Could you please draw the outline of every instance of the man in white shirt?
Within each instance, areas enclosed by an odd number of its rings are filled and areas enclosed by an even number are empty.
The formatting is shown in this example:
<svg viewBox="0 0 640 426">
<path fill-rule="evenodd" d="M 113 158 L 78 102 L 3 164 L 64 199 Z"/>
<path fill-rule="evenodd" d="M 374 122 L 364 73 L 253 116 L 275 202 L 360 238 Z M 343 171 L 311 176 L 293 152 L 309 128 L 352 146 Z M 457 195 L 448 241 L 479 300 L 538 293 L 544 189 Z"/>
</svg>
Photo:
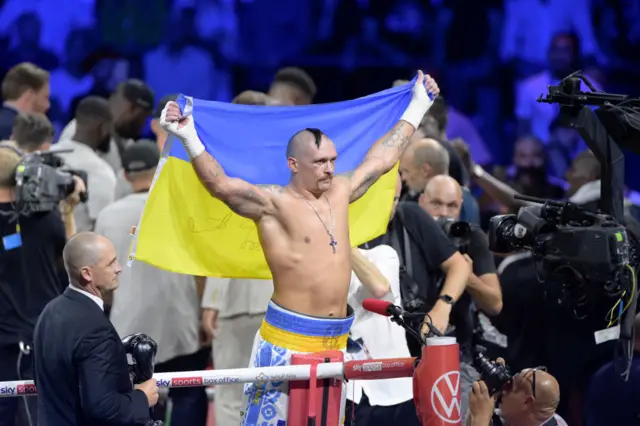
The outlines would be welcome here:
<svg viewBox="0 0 640 426">
<path fill-rule="evenodd" d="M 399 258 L 394 249 L 387 245 L 380 245 L 369 250 L 352 249 L 352 265 L 353 271 L 349 290 L 348 303 L 354 308 L 355 318 L 345 359 L 394 358 L 410 358 L 404 330 L 385 317 L 366 311 L 362 306 L 363 299 L 377 298 L 401 305 L 399 277 Z M 399 424 L 403 426 L 419 425 L 413 400 L 413 378 L 398 378 L 381 380 L 351 381 L 347 383 L 347 399 L 355 404 L 355 424 L 365 424 L 369 426 L 385 426 Z M 347 408 L 345 412 L 350 416 L 351 408 Z"/>
<path fill-rule="evenodd" d="M 74 133 L 70 139 L 60 141 L 57 145 L 57 149 L 65 150 L 70 149 L 74 151 L 60 154 L 68 168 L 85 172 L 87 176 L 87 183 L 88 199 L 86 203 L 78 205 L 75 210 L 76 227 L 78 232 L 92 231 L 96 220 L 101 211 L 114 200 L 114 195 L 116 184 L 116 176 L 110 165 L 96 152 L 97 148 L 110 139 L 113 122 L 113 115 L 106 99 L 91 95 L 80 102 L 77 109 L 74 122 L 77 123 Z"/>
<path fill-rule="evenodd" d="M 255 336 L 261 325 L 273 292 L 273 281 L 250 279 L 208 278 L 202 300 L 202 327 L 212 340 L 214 368 L 219 369 L 245 368 L 249 365 Z M 240 424 L 244 389 L 243 384 L 231 384 L 217 387 L 214 407 L 216 424 L 233 426 Z"/>
</svg>

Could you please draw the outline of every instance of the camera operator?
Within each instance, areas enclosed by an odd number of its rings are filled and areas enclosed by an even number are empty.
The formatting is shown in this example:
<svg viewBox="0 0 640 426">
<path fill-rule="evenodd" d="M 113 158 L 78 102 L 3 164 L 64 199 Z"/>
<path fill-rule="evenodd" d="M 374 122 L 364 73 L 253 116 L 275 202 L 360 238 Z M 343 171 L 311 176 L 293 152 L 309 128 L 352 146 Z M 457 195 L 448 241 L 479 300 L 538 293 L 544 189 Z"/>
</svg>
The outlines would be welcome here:
<svg viewBox="0 0 640 426">
<path fill-rule="evenodd" d="M 494 377 L 486 377 L 483 373 L 483 379 L 473 383 L 473 388 L 469 395 L 469 411 L 465 426 L 567 426 L 567 424 L 556 412 L 560 397 L 559 385 L 554 377 L 545 370 L 544 366 L 534 368 L 526 368 L 509 378 L 506 382 Z M 504 360 L 498 357 L 496 364 L 504 365 Z M 498 400 L 497 407 L 494 398 L 494 392 L 498 392 Z"/>
<path fill-rule="evenodd" d="M 22 160 L 21 153 L 12 143 L 0 143 L 0 237 L 2 241 L 0 261 L 0 381 L 26 380 L 33 379 L 32 356 L 32 339 L 33 329 L 40 313 L 48 302 L 62 293 L 68 283 L 62 280 L 62 251 L 68 236 L 58 208 L 23 216 L 16 213 L 16 169 Z M 0 426 L 14 426 L 22 401 L 18 398 L 0 398 Z M 85 190 L 80 178 L 75 178 L 75 190 L 67 199 L 62 209 L 69 212 L 79 199 L 79 194 Z M 35 399 L 24 397 L 24 404 L 27 408 L 26 417 L 35 423 Z M 69 221 L 71 228 L 74 221 Z"/>
<path fill-rule="evenodd" d="M 54 129 L 52 124 L 47 117 L 47 116 L 41 113 L 21 113 L 16 116 L 13 126 L 11 139 L 22 152 L 26 154 L 38 151 L 44 152 L 50 150 L 54 136 Z"/>
<path fill-rule="evenodd" d="M 16 116 L 13 127 L 11 139 L 19 150 L 24 154 L 49 151 L 51 147 L 54 135 L 54 127 L 45 114 L 33 112 L 34 113 L 21 113 Z M 67 239 L 76 233 L 76 228 L 74 216 L 74 208 L 75 206 L 63 201 L 60 206 L 62 217 L 65 227 L 65 232 Z M 62 269 L 64 280 L 66 280 L 66 274 Z M 86 183 L 81 183 L 83 189 Z"/>
</svg>

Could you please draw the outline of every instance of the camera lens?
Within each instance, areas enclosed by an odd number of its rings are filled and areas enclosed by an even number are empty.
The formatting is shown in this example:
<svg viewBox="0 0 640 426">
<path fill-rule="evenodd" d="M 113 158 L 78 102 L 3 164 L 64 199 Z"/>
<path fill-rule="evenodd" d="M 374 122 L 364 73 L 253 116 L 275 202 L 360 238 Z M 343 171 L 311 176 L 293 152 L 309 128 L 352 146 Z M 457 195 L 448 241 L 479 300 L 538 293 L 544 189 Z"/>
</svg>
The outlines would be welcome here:
<svg viewBox="0 0 640 426">
<path fill-rule="evenodd" d="M 485 356 L 482 349 L 476 348 L 476 353 L 474 359 L 474 364 L 482 379 L 486 384 L 490 394 L 491 395 L 495 394 L 497 391 L 502 390 L 504 386 L 512 381 L 513 376 L 506 366 L 492 361 Z"/>
</svg>

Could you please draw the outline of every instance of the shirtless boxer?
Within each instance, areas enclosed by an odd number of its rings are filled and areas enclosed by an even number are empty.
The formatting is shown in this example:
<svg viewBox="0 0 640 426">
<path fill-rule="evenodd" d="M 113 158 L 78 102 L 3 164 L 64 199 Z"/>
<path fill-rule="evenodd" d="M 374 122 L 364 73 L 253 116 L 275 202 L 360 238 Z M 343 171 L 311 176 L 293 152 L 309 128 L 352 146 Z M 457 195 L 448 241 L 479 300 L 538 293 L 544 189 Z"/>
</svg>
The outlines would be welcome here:
<svg viewBox="0 0 640 426">
<path fill-rule="evenodd" d="M 412 90 L 412 100 L 398 123 L 372 146 L 362 163 L 354 170 L 343 175 L 333 176 L 337 153 L 333 142 L 318 129 L 306 129 L 298 132 L 289 141 L 286 154 L 291 174 L 289 185 L 255 185 L 226 175 L 220 164 L 206 151 L 196 132 L 193 117 L 185 117 L 176 103 L 170 102 L 162 112 L 161 126 L 181 140 L 201 181 L 212 196 L 221 200 L 237 214 L 255 221 L 266 260 L 273 276 L 274 293 L 255 343 L 252 358 L 256 367 L 288 365 L 292 353 L 306 353 L 345 349 L 354 311 L 346 305 L 351 275 L 351 252 L 349 232 L 348 205 L 358 199 L 384 174 L 393 168 L 421 120 L 433 102 L 429 95 L 438 96 L 439 89 L 435 81 L 419 72 L 417 81 Z M 250 384 L 245 391 L 246 408 L 243 421 L 245 425 L 281 425 L 286 421 L 288 409 L 288 381 Z"/>
</svg>

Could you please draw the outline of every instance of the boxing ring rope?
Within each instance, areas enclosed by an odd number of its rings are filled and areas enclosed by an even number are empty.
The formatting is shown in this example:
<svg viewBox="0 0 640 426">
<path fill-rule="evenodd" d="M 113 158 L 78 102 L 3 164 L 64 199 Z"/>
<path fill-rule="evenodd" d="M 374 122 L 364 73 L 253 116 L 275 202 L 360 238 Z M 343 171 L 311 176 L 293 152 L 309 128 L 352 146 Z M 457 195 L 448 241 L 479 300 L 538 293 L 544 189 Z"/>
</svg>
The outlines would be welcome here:
<svg viewBox="0 0 640 426">
<path fill-rule="evenodd" d="M 205 387 L 216 385 L 279 381 L 299 381 L 310 380 L 312 365 L 289 365 L 270 367 L 217 370 L 165 373 L 156 373 L 153 377 L 157 382 L 158 388 L 195 387 Z M 390 359 L 380 359 L 322 363 L 317 365 L 316 375 L 317 379 L 373 380 L 408 377 L 412 377 L 414 372 L 416 358 L 392 358 Z M 37 390 L 33 381 L 8 381 L 0 383 L 0 398 L 22 396 L 32 396 L 37 394 Z"/>
</svg>

